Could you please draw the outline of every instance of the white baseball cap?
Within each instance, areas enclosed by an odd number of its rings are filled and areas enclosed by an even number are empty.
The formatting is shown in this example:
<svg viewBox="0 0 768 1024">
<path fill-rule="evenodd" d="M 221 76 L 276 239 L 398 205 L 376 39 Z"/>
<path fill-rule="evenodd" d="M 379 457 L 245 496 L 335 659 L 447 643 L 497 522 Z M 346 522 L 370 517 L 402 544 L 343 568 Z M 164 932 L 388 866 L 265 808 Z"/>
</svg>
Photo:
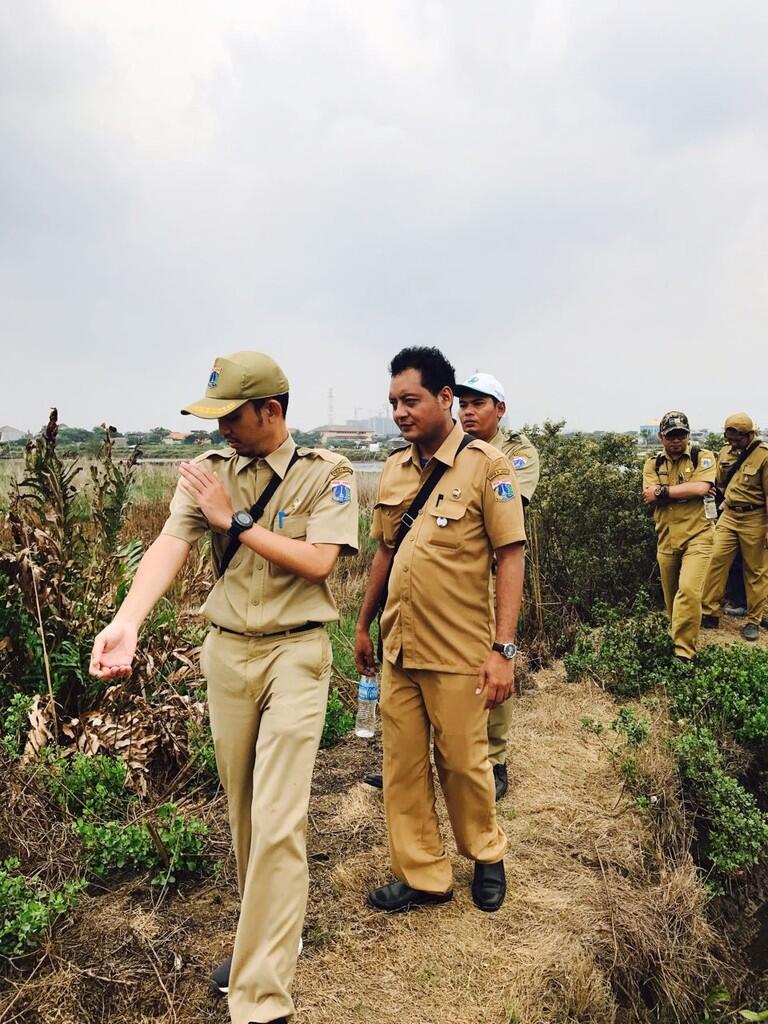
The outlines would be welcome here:
<svg viewBox="0 0 768 1024">
<path fill-rule="evenodd" d="M 506 402 L 504 390 L 500 382 L 494 377 L 487 373 L 476 373 L 468 378 L 463 384 L 457 385 L 454 390 L 456 395 L 460 397 L 469 393 L 481 394 L 490 396 L 500 402 Z"/>
</svg>

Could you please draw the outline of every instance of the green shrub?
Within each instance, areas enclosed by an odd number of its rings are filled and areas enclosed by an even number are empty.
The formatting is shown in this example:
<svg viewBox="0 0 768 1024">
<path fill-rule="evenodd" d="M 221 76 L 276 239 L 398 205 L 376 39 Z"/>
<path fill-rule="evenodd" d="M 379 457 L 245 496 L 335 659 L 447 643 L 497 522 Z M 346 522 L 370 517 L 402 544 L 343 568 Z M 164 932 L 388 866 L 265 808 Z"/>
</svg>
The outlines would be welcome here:
<svg viewBox="0 0 768 1024">
<path fill-rule="evenodd" d="M 57 756 L 52 750 L 48 755 L 46 766 L 40 777 L 46 789 L 62 808 L 77 816 L 107 819 L 123 814 L 135 796 L 126 788 L 127 766 L 123 758 L 98 754 L 91 756 L 78 752 L 70 757 Z"/>
<path fill-rule="evenodd" d="M 8 757 L 15 758 L 21 754 L 29 727 L 28 715 L 32 702 L 32 697 L 22 693 L 15 693 L 11 698 L 6 710 L 2 726 L 2 748 Z"/>
<path fill-rule="evenodd" d="M 333 745 L 351 730 L 354 724 L 354 717 L 343 705 L 338 689 L 334 687 L 330 692 L 326 710 L 324 726 L 321 741 L 321 747 L 327 747 Z"/>
<path fill-rule="evenodd" d="M 22 955 L 36 948 L 41 937 L 63 913 L 76 905 L 78 893 L 84 888 L 85 882 L 81 880 L 64 883 L 60 890 L 49 891 L 36 879 L 26 879 L 19 872 L 20 862 L 12 857 L 0 863 L 0 954 L 10 957 Z"/>
<path fill-rule="evenodd" d="M 564 657 L 568 681 L 576 681 L 582 678 L 591 678 L 610 692 L 619 696 L 638 696 L 647 689 L 665 681 L 675 669 L 673 659 L 673 644 L 668 634 L 666 621 L 663 615 L 657 612 L 646 613 L 639 611 L 624 619 L 612 619 L 597 629 L 579 628 L 573 652 Z"/>
<path fill-rule="evenodd" d="M 190 723 L 189 730 L 189 751 L 191 760 L 195 762 L 195 775 L 205 783 L 218 787 L 219 779 L 216 761 L 215 748 L 207 717 L 201 724 Z"/>
<path fill-rule="evenodd" d="M 674 741 L 673 748 L 678 758 L 682 776 L 689 783 L 705 821 L 703 849 L 707 860 L 717 874 L 727 876 L 757 863 L 768 846 L 768 817 L 758 807 L 754 797 L 740 782 L 725 771 L 722 755 L 709 729 L 702 727 L 685 733 Z"/>
<path fill-rule="evenodd" d="M 205 853 L 207 826 L 197 819 L 180 815 L 174 804 L 166 804 L 156 809 L 158 824 L 152 828 L 148 823 L 130 824 L 114 821 L 98 824 L 86 819 L 78 819 L 73 827 L 80 839 L 88 861 L 89 871 L 100 877 L 125 869 L 153 872 L 152 884 L 163 885 L 174 884 L 183 875 L 209 873 L 213 865 Z"/>
</svg>

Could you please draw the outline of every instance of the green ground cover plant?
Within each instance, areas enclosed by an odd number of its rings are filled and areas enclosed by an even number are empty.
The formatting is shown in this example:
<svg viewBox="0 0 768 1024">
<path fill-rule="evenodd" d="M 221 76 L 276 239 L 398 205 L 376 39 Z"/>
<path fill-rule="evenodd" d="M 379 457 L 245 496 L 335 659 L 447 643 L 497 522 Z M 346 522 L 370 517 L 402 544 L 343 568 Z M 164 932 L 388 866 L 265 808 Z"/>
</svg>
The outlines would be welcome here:
<svg viewBox="0 0 768 1024">
<path fill-rule="evenodd" d="M 35 949 L 43 935 L 47 932 L 60 916 L 77 904 L 77 896 L 87 884 L 81 880 L 65 882 L 60 889 L 48 890 L 37 877 L 27 878 L 20 872 L 20 861 L 15 858 L 8 858 L 0 863 L 0 954 L 9 957 L 20 956 Z"/>
</svg>

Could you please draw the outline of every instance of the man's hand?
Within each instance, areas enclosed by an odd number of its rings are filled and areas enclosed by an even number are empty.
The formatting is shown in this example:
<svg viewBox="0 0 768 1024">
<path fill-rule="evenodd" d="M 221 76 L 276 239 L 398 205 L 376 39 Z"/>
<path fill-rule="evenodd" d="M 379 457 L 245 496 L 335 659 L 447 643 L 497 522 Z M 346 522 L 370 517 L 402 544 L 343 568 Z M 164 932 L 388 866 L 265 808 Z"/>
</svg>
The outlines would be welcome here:
<svg viewBox="0 0 768 1024">
<path fill-rule="evenodd" d="M 475 692 L 479 696 L 485 689 L 486 693 L 486 700 L 485 707 L 490 709 L 499 706 L 512 696 L 514 689 L 514 663 L 496 651 L 491 651 L 480 669 L 477 688 Z"/>
<path fill-rule="evenodd" d="M 185 462 L 180 464 L 180 485 L 183 491 L 195 501 L 212 527 L 224 530 L 229 529 L 234 511 L 231 498 L 218 476 L 203 468 L 200 464 Z"/>
<path fill-rule="evenodd" d="M 119 622 L 113 622 L 98 634 L 94 641 L 89 668 L 90 674 L 96 678 L 105 679 L 128 678 L 132 670 L 132 663 L 137 644 L 137 631 L 131 624 Z"/>
<path fill-rule="evenodd" d="M 358 671 L 363 675 L 370 677 L 374 677 L 377 672 L 377 667 L 374 655 L 374 650 L 372 641 L 369 632 L 357 627 L 355 634 L 354 651 L 355 664 Z"/>
<path fill-rule="evenodd" d="M 657 497 L 655 493 L 655 486 L 644 486 L 642 492 L 643 501 L 647 504 L 653 504 L 657 501 Z"/>
</svg>

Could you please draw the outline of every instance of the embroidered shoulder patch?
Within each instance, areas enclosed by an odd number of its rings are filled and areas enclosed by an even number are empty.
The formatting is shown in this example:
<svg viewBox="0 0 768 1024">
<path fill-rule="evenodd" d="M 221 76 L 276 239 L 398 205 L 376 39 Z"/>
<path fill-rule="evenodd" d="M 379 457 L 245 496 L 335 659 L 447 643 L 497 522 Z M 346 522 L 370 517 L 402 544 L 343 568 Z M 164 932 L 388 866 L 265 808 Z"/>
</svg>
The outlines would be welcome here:
<svg viewBox="0 0 768 1024">
<path fill-rule="evenodd" d="M 527 459 L 522 456 L 515 456 L 512 461 L 514 469 L 520 469 L 527 465 Z"/>
<path fill-rule="evenodd" d="M 495 498 L 497 502 L 506 502 L 512 499 L 515 493 L 510 479 L 502 479 L 493 480 L 492 487 L 494 492 Z"/>
<path fill-rule="evenodd" d="M 331 488 L 332 496 L 332 500 L 336 503 L 344 505 L 351 502 L 352 492 L 350 484 L 346 482 L 338 481 L 334 481 Z"/>
<path fill-rule="evenodd" d="M 702 458 L 702 466 L 705 470 L 706 469 L 711 467 L 713 463 L 711 459 L 706 458 Z"/>
<path fill-rule="evenodd" d="M 217 386 L 219 378 L 221 372 L 221 368 L 217 366 L 214 366 L 211 371 L 209 377 L 208 384 L 208 388 L 214 388 Z"/>
</svg>

